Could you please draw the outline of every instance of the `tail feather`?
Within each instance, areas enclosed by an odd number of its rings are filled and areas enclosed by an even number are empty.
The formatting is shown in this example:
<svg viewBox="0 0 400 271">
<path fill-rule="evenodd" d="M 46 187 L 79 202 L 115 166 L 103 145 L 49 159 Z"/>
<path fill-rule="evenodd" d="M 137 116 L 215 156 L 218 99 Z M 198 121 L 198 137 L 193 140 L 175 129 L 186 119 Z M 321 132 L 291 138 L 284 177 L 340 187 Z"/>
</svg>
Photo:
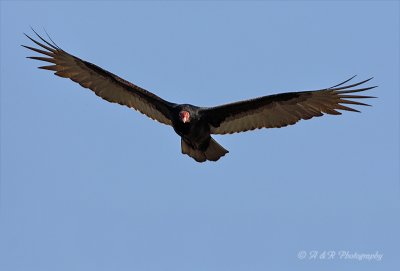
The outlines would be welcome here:
<svg viewBox="0 0 400 271">
<path fill-rule="evenodd" d="M 216 161 L 218 160 L 227 153 L 230 152 L 225 149 L 218 143 L 212 138 L 211 137 L 208 146 L 204 151 L 197 149 L 191 145 L 192 144 L 186 142 L 185 140 L 181 139 L 181 143 L 182 153 L 188 155 L 194 159 L 198 162 L 204 162 L 207 160 L 212 161 Z"/>
<path fill-rule="evenodd" d="M 197 149 L 195 149 L 182 139 L 181 140 L 181 145 L 182 153 L 185 154 L 186 154 L 193 158 L 198 162 L 202 162 L 206 161 L 206 158 L 204 153 Z"/>
<path fill-rule="evenodd" d="M 209 145 L 205 152 L 204 153 L 208 160 L 212 161 L 216 161 L 220 159 L 220 157 L 224 156 L 224 155 L 229 152 L 225 149 L 218 143 L 212 138 L 211 137 Z"/>
</svg>

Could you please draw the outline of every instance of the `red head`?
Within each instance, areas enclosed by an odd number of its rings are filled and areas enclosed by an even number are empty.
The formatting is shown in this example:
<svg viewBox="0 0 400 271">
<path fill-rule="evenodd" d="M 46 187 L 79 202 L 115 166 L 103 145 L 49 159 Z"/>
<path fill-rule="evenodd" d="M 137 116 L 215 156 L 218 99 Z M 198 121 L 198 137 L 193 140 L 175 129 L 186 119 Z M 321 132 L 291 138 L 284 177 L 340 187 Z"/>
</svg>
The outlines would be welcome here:
<svg viewBox="0 0 400 271">
<path fill-rule="evenodd" d="M 188 111 L 182 110 L 181 112 L 180 110 L 179 116 L 181 121 L 184 123 L 190 122 L 190 113 Z"/>
</svg>

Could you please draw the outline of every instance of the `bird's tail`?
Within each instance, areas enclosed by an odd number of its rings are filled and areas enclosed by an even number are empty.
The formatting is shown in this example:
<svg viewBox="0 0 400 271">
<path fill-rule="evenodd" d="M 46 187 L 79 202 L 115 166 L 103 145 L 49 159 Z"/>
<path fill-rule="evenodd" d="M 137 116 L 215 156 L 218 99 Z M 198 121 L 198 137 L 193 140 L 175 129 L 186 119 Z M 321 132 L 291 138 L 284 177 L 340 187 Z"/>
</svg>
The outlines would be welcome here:
<svg viewBox="0 0 400 271">
<path fill-rule="evenodd" d="M 212 161 L 216 161 L 218 160 L 227 153 L 230 152 L 225 149 L 218 143 L 212 138 L 210 138 L 209 144 L 205 150 L 201 150 L 196 148 L 189 143 L 188 144 L 185 140 L 181 139 L 181 143 L 182 153 L 188 155 L 194 159 L 198 162 L 204 162 L 207 160 Z"/>
</svg>

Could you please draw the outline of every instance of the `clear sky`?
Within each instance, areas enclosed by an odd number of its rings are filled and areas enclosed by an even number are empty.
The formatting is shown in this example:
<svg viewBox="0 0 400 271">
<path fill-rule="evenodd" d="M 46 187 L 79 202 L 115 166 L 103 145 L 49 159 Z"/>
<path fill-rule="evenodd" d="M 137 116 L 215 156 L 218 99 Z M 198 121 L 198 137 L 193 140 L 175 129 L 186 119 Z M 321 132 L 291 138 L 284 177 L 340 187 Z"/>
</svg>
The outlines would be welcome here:
<svg viewBox="0 0 400 271">
<path fill-rule="evenodd" d="M 65 2 L 1 1 L 1 127 L 0 270 L 8 271 L 133 270 L 137 271 L 270 270 L 395 270 L 400 264 L 399 95 L 399 1 L 271 2 L 183 2 Z M 19 45 L 33 45 L 22 33 L 32 34 L 31 26 L 44 35 L 44 27 L 57 44 L 70 53 L 96 64 L 173 102 L 209 106 L 281 92 L 317 89 L 331 86 L 357 74 L 357 81 L 375 76 L 369 85 L 380 85 L 367 93 L 380 98 L 368 101 L 374 106 L 358 108 L 362 113 L 345 112 L 340 116 L 327 116 L 302 122 L 290 127 L 215 137 L 230 153 L 219 161 L 200 164 L 181 154 L 180 140 L 171 127 L 159 124 L 128 108 L 109 103 L 71 81 L 35 68 L 42 63 L 24 58 L 35 55 Z M 350 259 L 350 255 L 383 254 L 381 259 Z M 320 258 L 324 251 L 337 253 L 332 260 Z M 318 252 L 318 259 L 309 259 L 314 250 Z M 344 250 L 349 256 L 338 256 Z"/>
</svg>

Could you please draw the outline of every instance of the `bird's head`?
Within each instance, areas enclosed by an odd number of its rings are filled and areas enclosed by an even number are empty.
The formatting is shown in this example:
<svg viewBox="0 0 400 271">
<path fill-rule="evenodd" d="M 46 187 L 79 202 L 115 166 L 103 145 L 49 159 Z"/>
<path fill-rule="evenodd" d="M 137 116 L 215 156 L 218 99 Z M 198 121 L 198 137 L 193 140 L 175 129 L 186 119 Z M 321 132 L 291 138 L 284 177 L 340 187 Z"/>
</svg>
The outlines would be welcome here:
<svg viewBox="0 0 400 271">
<path fill-rule="evenodd" d="M 179 116 L 180 120 L 184 123 L 186 123 L 190 122 L 191 118 L 191 116 L 189 112 L 190 111 L 182 110 L 179 112 Z"/>
</svg>

